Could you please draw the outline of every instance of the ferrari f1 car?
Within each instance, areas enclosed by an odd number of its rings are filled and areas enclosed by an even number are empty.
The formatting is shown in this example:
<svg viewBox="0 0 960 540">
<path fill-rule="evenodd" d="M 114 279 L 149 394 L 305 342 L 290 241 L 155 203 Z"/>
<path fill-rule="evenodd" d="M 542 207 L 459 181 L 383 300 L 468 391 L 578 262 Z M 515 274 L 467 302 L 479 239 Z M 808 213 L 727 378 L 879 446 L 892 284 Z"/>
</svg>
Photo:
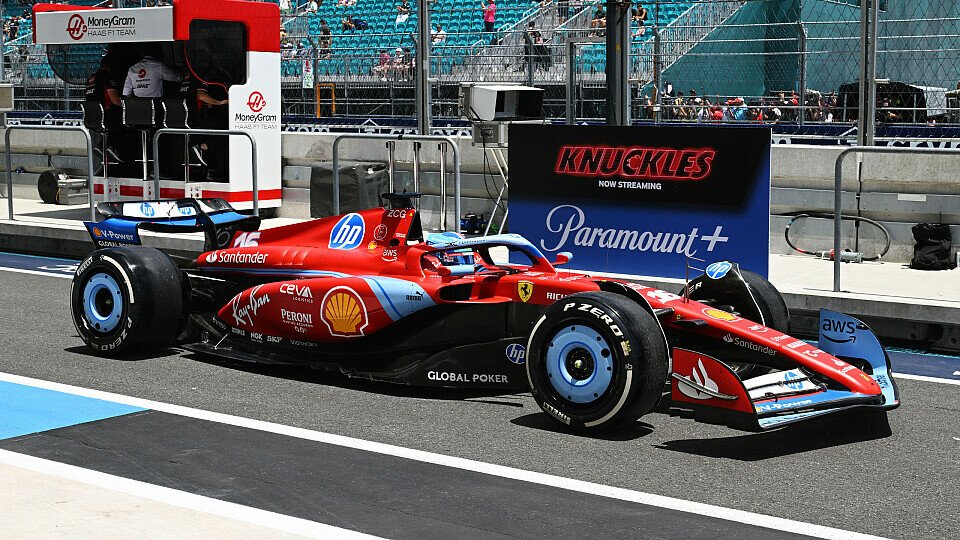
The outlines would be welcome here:
<svg viewBox="0 0 960 540">
<path fill-rule="evenodd" d="M 671 410 L 701 420 L 749 430 L 764 430 L 850 408 L 893 409 L 900 403 L 886 352 L 865 324 L 844 314 L 822 311 L 818 346 L 788 335 L 788 308 L 769 281 L 730 262 L 716 262 L 676 294 L 634 283 L 556 270 L 572 256 L 563 252 L 550 262 L 532 243 L 515 234 L 466 239 L 455 233 L 425 235 L 409 195 L 390 195 L 387 207 L 262 230 L 257 217 L 238 214 L 225 201 L 210 199 L 101 204 L 104 221 L 86 224 L 97 249 L 79 265 L 72 286 L 72 315 L 81 339 L 101 355 L 145 355 L 178 342 L 186 350 L 236 361 L 296 364 L 338 370 L 350 376 L 413 385 L 529 391 L 544 412 L 572 430 L 591 430 L 633 421 L 652 410 L 661 399 L 669 399 Z M 185 259 L 141 245 L 141 230 L 205 233 L 205 252 Z"/>
</svg>

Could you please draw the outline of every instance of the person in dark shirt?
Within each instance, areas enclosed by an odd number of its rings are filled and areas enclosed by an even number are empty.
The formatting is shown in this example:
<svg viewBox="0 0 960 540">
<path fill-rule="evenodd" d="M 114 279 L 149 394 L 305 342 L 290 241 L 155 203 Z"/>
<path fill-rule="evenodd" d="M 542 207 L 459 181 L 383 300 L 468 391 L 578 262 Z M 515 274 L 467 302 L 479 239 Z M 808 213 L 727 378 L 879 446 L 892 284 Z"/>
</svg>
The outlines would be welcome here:
<svg viewBox="0 0 960 540">
<path fill-rule="evenodd" d="M 106 150 L 110 158 L 118 162 L 123 161 L 119 155 L 124 153 L 121 148 L 123 139 L 122 130 L 122 110 L 120 89 L 121 83 L 115 72 L 116 58 L 109 54 L 104 56 L 97 71 L 92 74 L 88 79 L 85 92 L 85 101 L 97 101 L 102 104 L 104 112 L 104 126 L 107 130 L 108 146 Z"/>
<path fill-rule="evenodd" d="M 229 125 L 228 106 L 229 101 L 227 88 L 223 84 L 208 82 L 202 82 L 197 85 L 196 92 L 196 99 L 199 110 L 199 128 L 210 129 L 227 130 Z M 203 142 L 194 147 L 194 151 L 203 164 L 208 165 L 208 178 L 213 181 L 227 181 L 228 165 L 228 138 L 220 136 L 204 138 Z"/>
</svg>

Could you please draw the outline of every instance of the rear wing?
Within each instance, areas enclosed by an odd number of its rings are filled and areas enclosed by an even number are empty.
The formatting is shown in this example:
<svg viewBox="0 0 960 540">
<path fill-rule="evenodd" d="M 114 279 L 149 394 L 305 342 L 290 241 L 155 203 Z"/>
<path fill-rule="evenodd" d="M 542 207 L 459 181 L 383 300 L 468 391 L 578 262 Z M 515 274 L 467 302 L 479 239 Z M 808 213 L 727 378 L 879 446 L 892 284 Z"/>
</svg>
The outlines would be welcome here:
<svg viewBox="0 0 960 540">
<path fill-rule="evenodd" d="M 84 222 L 94 244 L 99 248 L 133 245 L 142 245 L 139 230 L 173 233 L 203 232 L 205 236 L 204 252 L 221 249 L 228 246 L 238 231 L 258 231 L 261 221 L 260 217 L 241 214 L 223 199 L 179 199 L 175 200 L 158 200 L 98 203 L 98 211 L 107 218 L 99 222 Z"/>
</svg>

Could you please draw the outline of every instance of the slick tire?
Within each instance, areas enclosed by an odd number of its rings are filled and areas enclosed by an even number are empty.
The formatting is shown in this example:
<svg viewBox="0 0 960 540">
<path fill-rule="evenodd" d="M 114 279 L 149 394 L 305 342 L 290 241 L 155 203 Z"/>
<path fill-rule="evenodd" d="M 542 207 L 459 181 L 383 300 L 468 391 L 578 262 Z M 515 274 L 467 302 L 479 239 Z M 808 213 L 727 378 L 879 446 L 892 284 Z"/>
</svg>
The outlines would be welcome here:
<svg viewBox="0 0 960 540">
<path fill-rule="evenodd" d="M 762 323 L 769 328 L 785 333 L 789 332 L 789 311 L 781 294 L 768 280 L 750 270 L 738 269 L 747 287 L 749 294 L 745 294 L 742 287 L 736 288 L 728 288 L 722 283 L 709 280 L 703 281 L 704 285 L 691 294 L 691 299 L 714 298 L 714 305 L 733 311 L 747 319 Z M 768 368 L 747 364 L 731 363 L 730 367 L 743 380 L 770 372 Z M 731 272 L 726 279 L 731 280 L 736 278 Z"/>
<path fill-rule="evenodd" d="M 589 431 L 606 429 L 634 421 L 654 408 L 659 400 L 668 374 L 668 354 L 662 330 L 652 314 L 627 297 L 613 293 L 592 292 L 571 295 L 549 306 L 536 324 L 528 342 L 526 369 L 532 395 L 543 411 L 573 431 Z"/>
<path fill-rule="evenodd" d="M 181 271 L 167 255 L 153 248 L 141 247 L 119 247 L 97 250 L 81 263 L 73 280 L 71 294 L 71 308 L 74 323 L 82 341 L 102 356 L 125 357 L 149 354 L 170 345 L 181 327 L 185 310 L 184 278 Z"/>
<path fill-rule="evenodd" d="M 759 308 L 766 326 L 785 333 L 789 331 L 789 311 L 781 294 L 768 280 L 753 272 L 746 270 L 740 270 L 741 274 L 748 286 Z M 746 311 L 742 311 L 746 316 L 750 316 Z M 748 309 L 743 305 L 744 310 Z M 742 306 L 734 306 L 739 308 Z"/>
</svg>

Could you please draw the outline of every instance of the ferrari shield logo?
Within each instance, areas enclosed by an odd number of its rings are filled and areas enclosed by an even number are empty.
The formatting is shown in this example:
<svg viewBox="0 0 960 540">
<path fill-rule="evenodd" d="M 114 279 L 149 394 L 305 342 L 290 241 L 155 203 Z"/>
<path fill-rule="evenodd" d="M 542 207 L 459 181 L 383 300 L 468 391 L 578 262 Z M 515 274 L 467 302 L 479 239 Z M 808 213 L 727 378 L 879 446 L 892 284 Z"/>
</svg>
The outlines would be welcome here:
<svg viewBox="0 0 960 540">
<path fill-rule="evenodd" d="M 521 301 L 526 302 L 530 299 L 533 293 L 534 285 L 532 282 L 526 281 L 520 281 L 518 284 L 518 291 L 519 297 Z"/>
</svg>

